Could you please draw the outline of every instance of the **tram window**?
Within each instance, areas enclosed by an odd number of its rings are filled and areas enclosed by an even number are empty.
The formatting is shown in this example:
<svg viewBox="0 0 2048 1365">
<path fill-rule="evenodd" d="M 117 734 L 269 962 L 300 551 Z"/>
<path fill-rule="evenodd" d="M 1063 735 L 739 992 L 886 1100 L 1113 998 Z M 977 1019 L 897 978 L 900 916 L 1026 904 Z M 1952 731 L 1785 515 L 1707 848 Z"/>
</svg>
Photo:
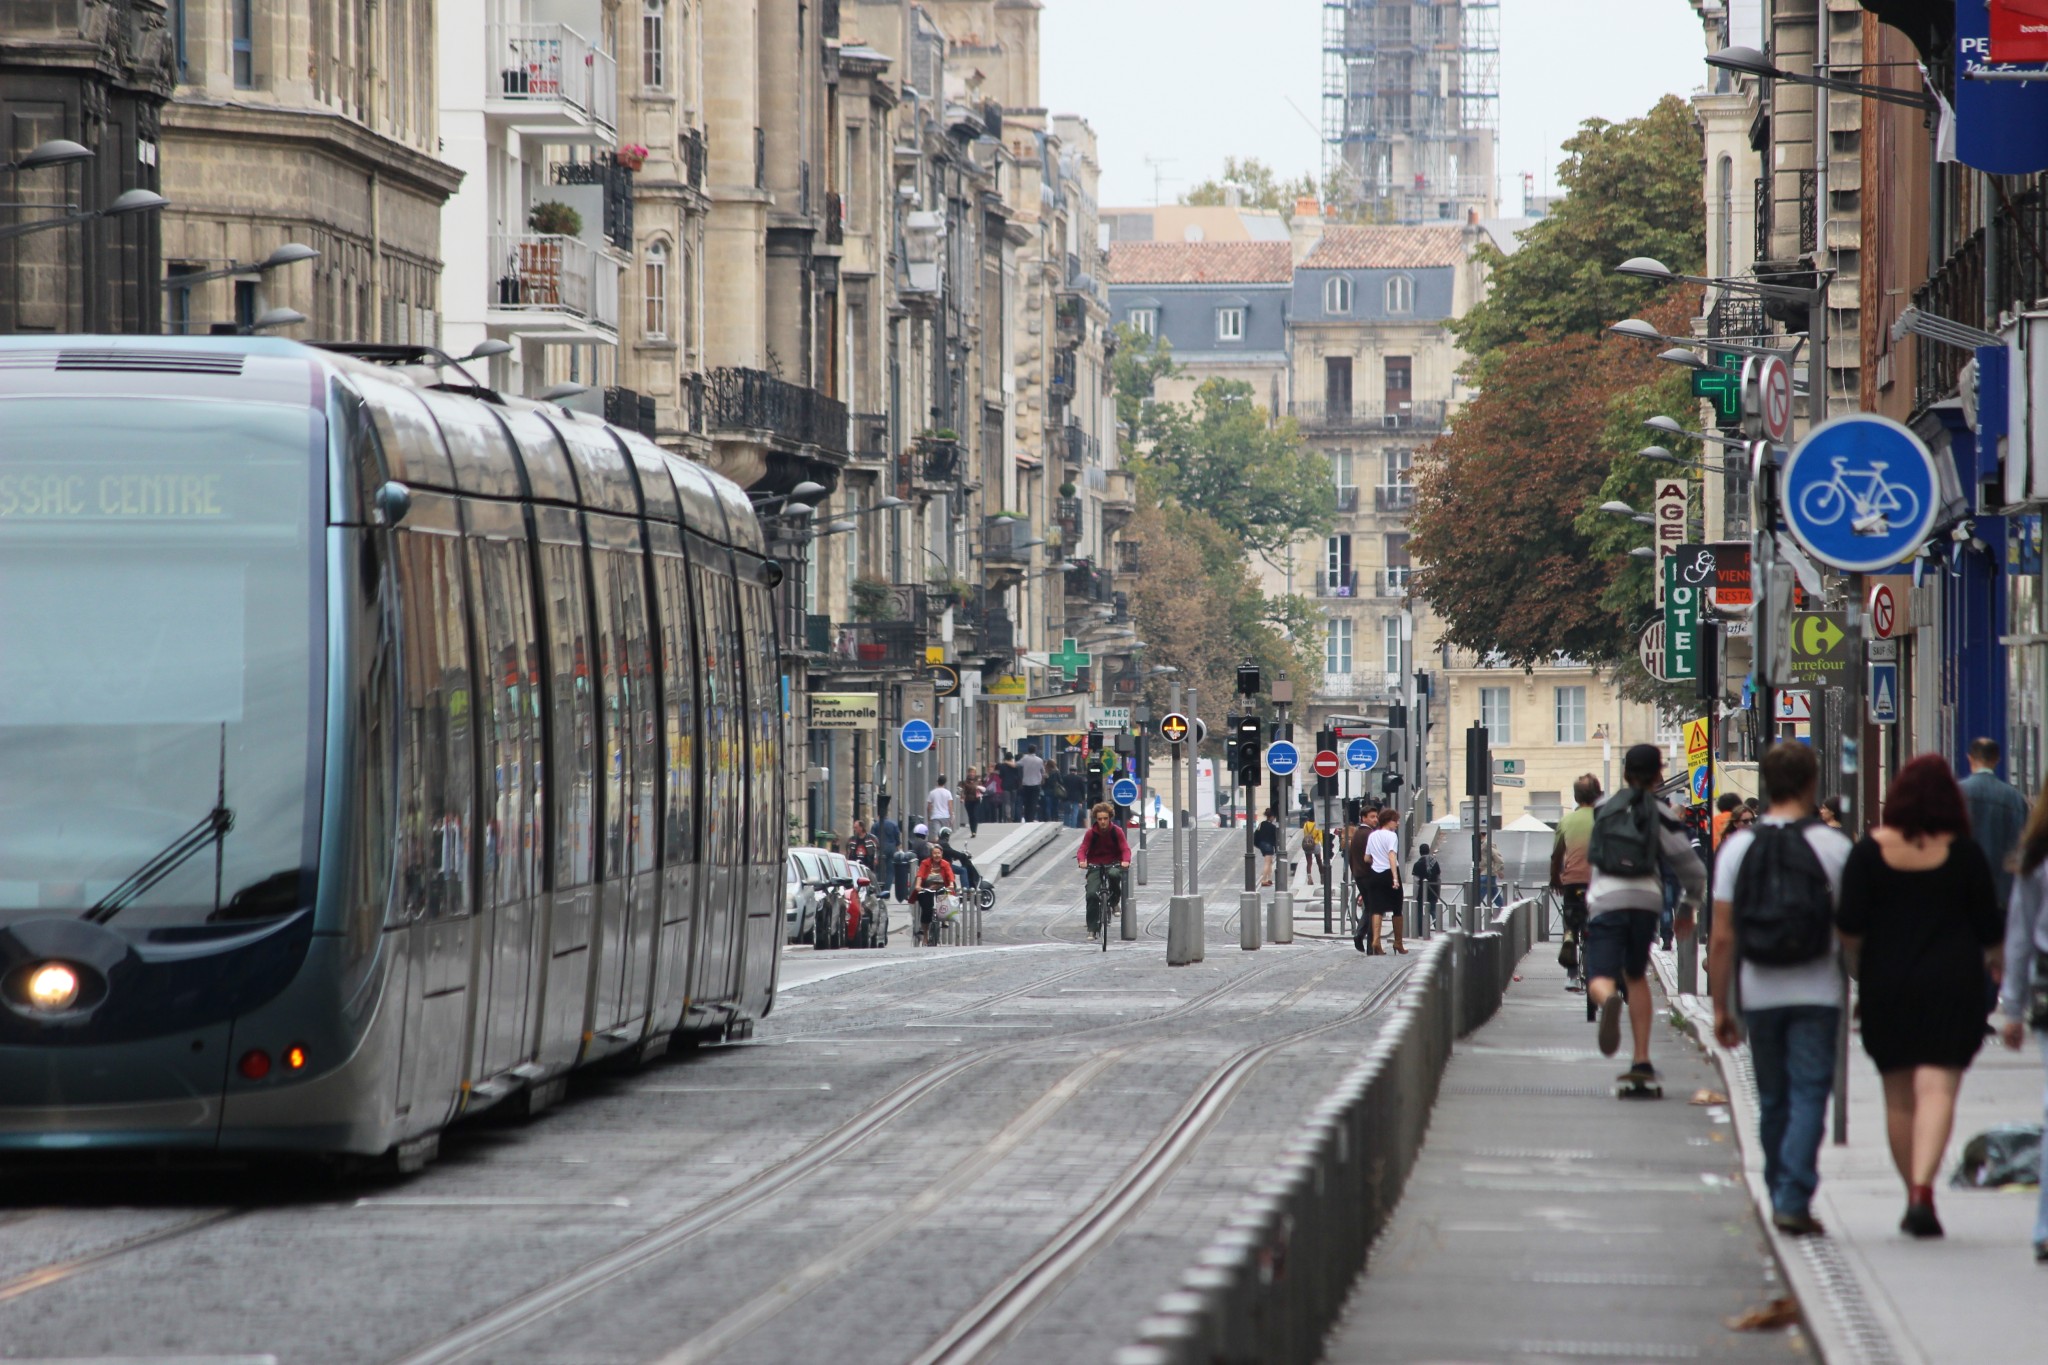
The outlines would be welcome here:
<svg viewBox="0 0 2048 1365">
<path fill-rule="evenodd" d="M 623 641 L 624 693 L 630 701 L 628 738 L 632 755 L 628 836 L 630 869 L 642 873 L 656 866 L 657 710 L 660 700 L 656 697 L 644 560 L 639 550 L 614 554 L 618 567 L 621 592 L 620 633 Z"/>
<path fill-rule="evenodd" d="M 690 626 L 687 566 L 680 557 L 659 554 L 655 560 L 660 608 L 661 665 L 664 690 L 666 821 L 665 860 L 670 866 L 693 861 L 695 839 L 695 793 L 692 768 L 698 751 L 694 697 L 695 657 Z"/>
<path fill-rule="evenodd" d="M 542 834 L 538 763 L 539 721 L 532 606 L 523 544 L 502 540 L 472 540 L 471 545 L 483 650 L 483 703 L 478 708 L 485 807 L 482 833 L 485 841 L 483 904 L 504 904 L 521 900 L 538 890 Z"/>
<path fill-rule="evenodd" d="M 780 750 L 779 740 L 781 707 L 779 665 L 766 594 L 756 583 L 746 583 L 741 588 L 753 724 L 750 747 L 751 767 L 749 788 L 754 819 L 749 862 L 773 862 L 771 854 L 776 842 L 777 821 L 783 819 L 774 776 L 779 772 Z"/>
<path fill-rule="evenodd" d="M 745 700 L 740 688 L 730 579 L 723 573 L 700 567 L 700 598 L 705 610 L 703 675 L 709 692 L 706 699 L 707 765 L 710 788 L 705 811 L 707 846 L 714 862 L 731 867 L 741 862 L 741 840 L 745 835 L 738 766 L 741 737 L 740 717 Z"/>
<path fill-rule="evenodd" d="M 404 703 L 405 751 L 411 756 L 400 811 L 400 877 L 407 918 L 437 918 L 466 914 L 470 908 L 468 864 L 473 808 L 470 716 L 472 691 L 462 622 L 464 607 L 458 539 L 447 535 L 408 531 L 400 536 L 399 557 L 404 626 Z"/>
<path fill-rule="evenodd" d="M 547 544 L 542 546 L 552 703 L 548 758 L 555 830 L 554 890 L 584 886 L 592 880 L 595 739 L 589 664 L 590 654 L 581 549 L 571 545 Z"/>
</svg>

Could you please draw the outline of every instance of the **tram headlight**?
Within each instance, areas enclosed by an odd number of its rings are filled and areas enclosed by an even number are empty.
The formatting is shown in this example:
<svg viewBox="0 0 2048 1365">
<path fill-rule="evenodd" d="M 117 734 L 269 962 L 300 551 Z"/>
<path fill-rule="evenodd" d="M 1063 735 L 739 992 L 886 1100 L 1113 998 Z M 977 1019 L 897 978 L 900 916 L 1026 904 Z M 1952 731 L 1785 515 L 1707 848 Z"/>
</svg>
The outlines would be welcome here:
<svg viewBox="0 0 2048 1365">
<path fill-rule="evenodd" d="M 50 962 L 33 969 L 24 983 L 25 1000 L 32 1009 L 47 1012 L 58 1012 L 71 1008 L 79 999 L 81 984 L 77 971 L 64 963 Z"/>
</svg>

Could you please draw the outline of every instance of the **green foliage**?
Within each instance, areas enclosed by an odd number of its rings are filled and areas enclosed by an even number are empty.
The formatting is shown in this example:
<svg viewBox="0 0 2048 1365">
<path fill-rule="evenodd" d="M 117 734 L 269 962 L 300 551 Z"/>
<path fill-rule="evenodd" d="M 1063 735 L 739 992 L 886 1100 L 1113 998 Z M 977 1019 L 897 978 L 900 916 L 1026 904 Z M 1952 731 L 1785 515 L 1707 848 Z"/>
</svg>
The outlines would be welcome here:
<svg viewBox="0 0 2048 1365">
<path fill-rule="evenodd" d="M 1689 106 L 1676 96 L 1666 96 L 1643 117 L 1618 124 L 1589 119 L 1567 143 L 1558 178 L 1568 195 L 1552 214 L 1528 229 L 1513 257 L 1481 248 L 1492 279 L 1488 297 L 1452 326 L 1482 379 L 1501 348 L 1537 338 L 1587 333 L 1635 313 L 1662 292 L 1665 286 L 1616 274 L 1613 267 L 1632 256 L 1650 256 L 1683 273 L 1698 273 L 1705 259 L 1704 216 L 1700 172 L 1703 142 Z"/>
<path fill-rule="evenodd" d="M 1152 401 L 1157 381 L 1176 376 L 1181 371 L 1172 359 L 1170 342 L 1120 323 L 1116 325 L 1117 344 L 1112 363 L 1112 376 L 1116 399 L 1120 446 L 1127 459 L 1134 451 L 1136 441 L 1141 438 L 1146 405 Z"/>
<path fill-rule="evenodd" d="M 1209 379 L 1196 388 L 1193 405 L 1154 404 L 1142 425 L 1153 446 L 1144 461 L 1158 472 L 1161 491 L 1180 506 L 1204 513 L 1240 542 L 1238 548 L 1273 553 L 1305 534 L 1325 534 L 1333 522 L 1336 494 L 1327 457 L 1303 444 L 1291 418 L 1270 425 L 1266 411 L 1255 402 L 1252 386 L 1242 381 Z"/>
<path fill-rule="evenodd" d="M 581 236 L 583 223 L 579 212 L 571 206 L 559 201 L 548 200 L 534 204 L 529 213 L 528 226 L 533 233 L 546 235 Z"/>
<path fill-rule="evenodd" d="M 891 619 L 896 615 L 896 604 L 892 586 L 886 581 L 868 577 L 854 579 L 850 587 L 851 605 L 854 619 L 864 621 L 879 621 Z"/>
<path fill-rule="evenodd" d="M 1226 155 L 1220 177 L 1200 183 L 1182 195 L 1179 202 L 1193 206 L 1221 206 L 1229 203 L 1227 184 L 1239 187 L 1240 207 L 1291 214 L 1296 198 L 1303 196 L 1314 197 L 1317 193 L 1315 178 L 1309 173 L 1290 179 L 1279 176 L 1272 168 L 1257 157 L 1238 158 Z"/>
</svg>

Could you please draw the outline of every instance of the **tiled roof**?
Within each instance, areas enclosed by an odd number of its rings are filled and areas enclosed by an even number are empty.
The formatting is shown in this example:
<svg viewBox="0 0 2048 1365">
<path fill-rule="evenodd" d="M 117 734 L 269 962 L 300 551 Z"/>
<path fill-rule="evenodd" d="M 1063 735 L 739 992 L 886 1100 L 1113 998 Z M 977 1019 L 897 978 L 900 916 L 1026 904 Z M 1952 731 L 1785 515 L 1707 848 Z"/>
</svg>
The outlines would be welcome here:
<svg viewBox="0 0 2048 1365">
<path fill-rule="evenodd" d="M 1302 265 L 1310 269 L 1426 268 L 1458 265 L 1464 258 L 1464 230 L 1457 226 L 1368 226 L 1332 225 L 1326 228 L 1321 241 L 1308 255 Z"/>
<path fill-rule="evenodd" d="M 1220 242 L 1120 242 L 1111 244 L 1107 276 L 1112 285 L 1154 284 L 1169 285 L 1221 283 L 1286 284 L 1292 280 L 1291 246 L 1285 242 L 1251 241 Z"/>
</svg>

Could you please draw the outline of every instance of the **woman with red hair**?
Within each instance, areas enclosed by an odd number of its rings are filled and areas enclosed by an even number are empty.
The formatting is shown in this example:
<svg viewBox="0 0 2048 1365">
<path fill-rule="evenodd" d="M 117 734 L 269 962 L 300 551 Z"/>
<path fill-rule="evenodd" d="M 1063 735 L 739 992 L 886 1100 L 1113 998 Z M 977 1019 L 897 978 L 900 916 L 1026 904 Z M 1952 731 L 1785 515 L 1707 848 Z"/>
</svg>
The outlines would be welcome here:
<svg viewBox="0 0 2048 1365">
<path fill-rule="evenodd" d="M 1943 758 L 1926 753 L 1905 764 L 1888 787 L 1881 824 L 1855 846 L 1844 871 L 1837 922 L 1860 982 L 1863 1046 L 1882 1076 L 1890 1150 L 1909 1194 L 1901 1230 L 1921 1239 L 1943 1235 L 1933 1204 L 1933 1184 L 1951 1133 L 1960 1080 L 1985 1038 L 1987 973 L 1997 971 L 2004 926 L 1988 861 L 1972 838 L 1964 796 Z"/>
</svg>

